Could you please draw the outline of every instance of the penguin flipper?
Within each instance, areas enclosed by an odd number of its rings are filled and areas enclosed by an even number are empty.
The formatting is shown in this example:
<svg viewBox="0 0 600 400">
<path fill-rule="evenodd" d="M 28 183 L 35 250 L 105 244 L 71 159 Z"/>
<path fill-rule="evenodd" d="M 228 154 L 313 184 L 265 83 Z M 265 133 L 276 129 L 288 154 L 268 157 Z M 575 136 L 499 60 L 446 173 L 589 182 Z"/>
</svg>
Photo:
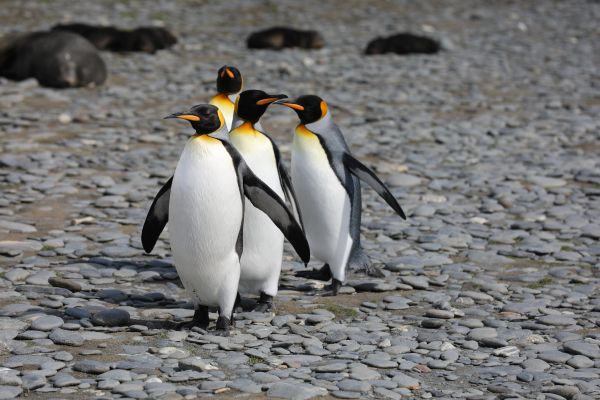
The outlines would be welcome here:
<svg viewBox="0 0 600 400">
<path fill-rule="evenodd" d="M 141 240 L 144 249 L 146 253 L 150 253 L 153 249 L 161 233 L 168 222 L 170 193 L 173 177 L 171 177 L 159 191 L 155 197 L 146 217 L 142 230 Z"/>
<path fill-rule="evenodd" d="M 241 188 L 245 197 L 247 197 L 254 206 L 264 212 L 284 235 L 294 248 L 297 253 L 306 265 L 310 259 L 310 248 L 302 229 L 284 202 L 272 189 L 256 176 L 248 166 L 238 151 L 227 141 L 221 140 L 222 144 L 229 153 L 234 163 L 238 177 L 241 181 Z"/>
<path fill-rule="evenodd" d="M 351 173 L 371 186 L 403 219 L 407 218 L 401 207 L 384 183 L 378 178 L 374 172 L 351 155 L 348 153 L 344 153 L 343 160 L 344 165 L 349 169 Z"/>
<path fill-rule="evenodd" d="M 254 206 L 264 212 L 282 232 L 291 244 L 304 263 L 307 264 L 310 259 L 310 251 L 308 243 L 302 229 L 294 217 L 292 213 L 278 195 L 271 189 L 266 184 L 253 174 L 249 167 L 246 166 L 243 180 L 244 194 Z"/>
</svg>

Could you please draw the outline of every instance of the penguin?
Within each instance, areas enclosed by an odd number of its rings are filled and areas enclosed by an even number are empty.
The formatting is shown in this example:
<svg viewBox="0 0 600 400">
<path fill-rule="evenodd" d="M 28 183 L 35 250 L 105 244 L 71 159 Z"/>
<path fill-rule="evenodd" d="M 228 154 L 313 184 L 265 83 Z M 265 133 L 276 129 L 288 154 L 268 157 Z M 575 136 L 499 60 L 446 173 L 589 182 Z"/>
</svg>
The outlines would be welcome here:
<svg viewBox="0 0 600 400">
<path fill-rule="evenodd" d="M 227 335 L 231 324 L 233 309 L 237 294 L 240 274 L 240 257 L 243 251 L 243 236 L 244 204 L 247 198 L 256 207 L 265 213 L 290 242 L 301 258 L 306 264 L 310 257 L 309 246 L 301 228 L 281 198 L 253 173 L 237 150 L 228 142 L 208 135 L 226 129 L 222 113 L 214 105 L 200 104 L 183 113 L 175 113 L 165 118 L 176 118 L 189 121 L 195 132 L 187 142 L 178 162 L 174 175 L 158 193 L 151 206 L 142 231 L 142 243 L 146 252 L 151 251 L 168 217 L 172 252 L 176 269 L 183 284 L 195 307 L 195 313 L 192 321 L 183 327 L 190 328 L 196 326 L 206 330 L 209 323 L 208 313 L 209 307 L 217 307 L 219 315 L 216 324 L 217 334 Z"/>
<path fill-rule="evenodd" d="M 296 192 L 304 230 L 314 257 L 326 264 L 318 271 L 301 271 L 297 275 L 326 281 L 332 278 L 332 283 L 323 294 L 335 296 L 344 281 L 346 270 L 349 265 L 355 268 L 369 269 L 368 260 L 364 254 L 360 244 L 361 194 L 360 179 L 368 184 L 404 219 L 407 219 L 401 207 L 388 189 L 373 171 L 359 161 L 352 155 L 340 129 L 333 120 L 326 102 L 316 95 L 304 95 L 294 100 L 286 99 L 279 100 L 274 103 L 294 109 L 300 120 L 300 124 L 296 127 L 292 145 L 291 179 Z"/>
<path fill-rule="evenodd" d="M 246 90 L 239 95 L 235 105 L 235 113 L 232 129 L 229 133 L 229 141 L 240 153 L 252 171 L 262 180 L 282 199 L 287 199 L 297 215 L 295 196 L 290 179 L 284 166 L 277 145 L 260 127 L 259 120 L 270 104 L 288 96 L 284 95 L 270 95 L 261 90 Z M 277 293 L 283 253 L 283 235 L 262 211 L 251 204 L 246 202 L 243 239 L 245 247 L 241 257 L 240 293 L 259 294 L 259 299 L 254 311 L 264 312 L 270 311 L 274 297 Z"/>
<path fill-rule="evenodd" d="M 218 93 L 208 102 L 211 104 L 217 106 L 224 116 L 226 125 L 229 131 L 232 127 L 232 121 L 234 114 L 234 106 L 237 95 L 242 90 L 243 84 L 243 79 L 239 70 L 234 67 L 225 65 L 218 70 L 216 84 Z"/>
</svg>

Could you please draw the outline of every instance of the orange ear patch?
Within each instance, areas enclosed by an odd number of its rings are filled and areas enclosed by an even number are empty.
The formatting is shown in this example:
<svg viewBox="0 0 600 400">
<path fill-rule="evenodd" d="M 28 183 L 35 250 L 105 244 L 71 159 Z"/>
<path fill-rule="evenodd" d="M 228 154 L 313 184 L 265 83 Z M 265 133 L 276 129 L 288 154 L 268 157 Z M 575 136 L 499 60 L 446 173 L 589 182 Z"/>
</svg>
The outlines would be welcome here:
<svg viewBox="0 0 600 400">
<path fill-rule="evenodd" d="M 232 71 L 227 68 L 226 67 L 225 71 L 230 78 L 233 79 L 234 77 L 234 75 Z"/>
<path fill-rule="evenodd" d="M 219 121 L 220 119 L 220 125 L 219 129 L 222 128 L 225 122 L 224 116 L 223 115 L 220 109 L 217 110 Z"/>
<path fill-rule="evenodd" d="M 328 111 L 328 107 L 325 101 L 321 101 L 320 105 L 321 111 L 321 118 L 325 116 L 326 115 Z"/>
</svg>

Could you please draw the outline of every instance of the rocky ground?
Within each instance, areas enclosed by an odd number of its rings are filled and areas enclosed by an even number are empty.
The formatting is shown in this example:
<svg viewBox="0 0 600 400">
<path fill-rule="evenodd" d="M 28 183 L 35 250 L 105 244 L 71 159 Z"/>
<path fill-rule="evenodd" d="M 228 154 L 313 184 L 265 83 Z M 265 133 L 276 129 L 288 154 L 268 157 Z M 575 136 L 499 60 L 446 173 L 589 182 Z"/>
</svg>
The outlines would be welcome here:
<svg viewBox="0 0 600 400">
<path fill-rule="evenodd" d="M 344 398 L 594 399 L 600 396 L 600 305 L 598 264 L 600 260 L 600 152 L 599 37 L 600 2 L 594 1 L 314 1 L 227 2 L 213 1 L 5 1 L 0 9 L 0 33 L 46 28 L 61 21 L 108 22 L 127 28 L 150 23 L 170 26 L 182 39 L 175 48 L 152 55 L 102 53 L 111 73 L 104 87 L 61 91 L 40 88 L 35 81 L 0 83 L 0 399 L 23 397 L 34 399 L 145 398 L 309 398 L 317 396 Z M 399 199 L 410 218 L 403 222 L 369 189 L 364 189 L 363 240 L 372 261 L 386 269 L 386 278 L 351 276 L 338 298 L 315 297 L 308 292 L 319 285 L 292 277 L 302 266 L 288 250 L 275 314 L 240 313 L 230 338 L 171 329 L 194 314 L 172 266 L 167 233 L 150 256 L 144 254 L 139 240 L 141 225 L 154 194 L 172 172 L 190 129 L 161 117 L 207 100 L 212 93 L 216 69 L 223 64 L 237 65 L 245 75 L 247 86 L 296 95 L 313 92 L 325 97 L 356 155 L 377 170 Z M 328 44 L 319 51 L 246 51 L 243 41 L 250 31 L 282 23 L 321 30 Z M 433 56 L 361 56 L 361 52 L 372 37 L 407 30 L 440 38 L 447 50 Z M 270 109 L 262 122 L 288 156 L 295 116 L 287 109 Z"/>
</svg>

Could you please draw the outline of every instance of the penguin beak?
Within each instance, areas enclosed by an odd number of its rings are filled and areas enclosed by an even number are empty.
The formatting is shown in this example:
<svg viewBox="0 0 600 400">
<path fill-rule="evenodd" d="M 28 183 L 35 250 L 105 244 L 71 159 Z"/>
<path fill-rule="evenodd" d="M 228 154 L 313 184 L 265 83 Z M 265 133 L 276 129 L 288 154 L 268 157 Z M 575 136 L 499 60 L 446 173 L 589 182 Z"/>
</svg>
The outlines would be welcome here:
<svg viewBox="0 0 600 400">
<path fill-rule="evenodd" d="M 280 94 L 276 95 L 270 95 L 270 97 L 256 101 L 256 105 L 267 105 L 275 102 L 281 99 L 283 99 L 287 98 L 287 95 L 283 94 Z"/>
<path fill-rule="evenodd" d="M 178 118 L 190 121 L 200 121 L 200 117 L 199 117 L 195 115 L 183 113 L 175 113 L 168 116 L 164 117 L 164 119 Z"/>
<path fill-rule="evenodd" d="M 274 102 L 274 104 L 282 105 L 290 108 L 295 110 L 302 111 L 304 110 L 304 107 L 298 104 L 294 103 L 289 99 L 285 98 L 287 99 L 284 99 Z"/>
</svg>

